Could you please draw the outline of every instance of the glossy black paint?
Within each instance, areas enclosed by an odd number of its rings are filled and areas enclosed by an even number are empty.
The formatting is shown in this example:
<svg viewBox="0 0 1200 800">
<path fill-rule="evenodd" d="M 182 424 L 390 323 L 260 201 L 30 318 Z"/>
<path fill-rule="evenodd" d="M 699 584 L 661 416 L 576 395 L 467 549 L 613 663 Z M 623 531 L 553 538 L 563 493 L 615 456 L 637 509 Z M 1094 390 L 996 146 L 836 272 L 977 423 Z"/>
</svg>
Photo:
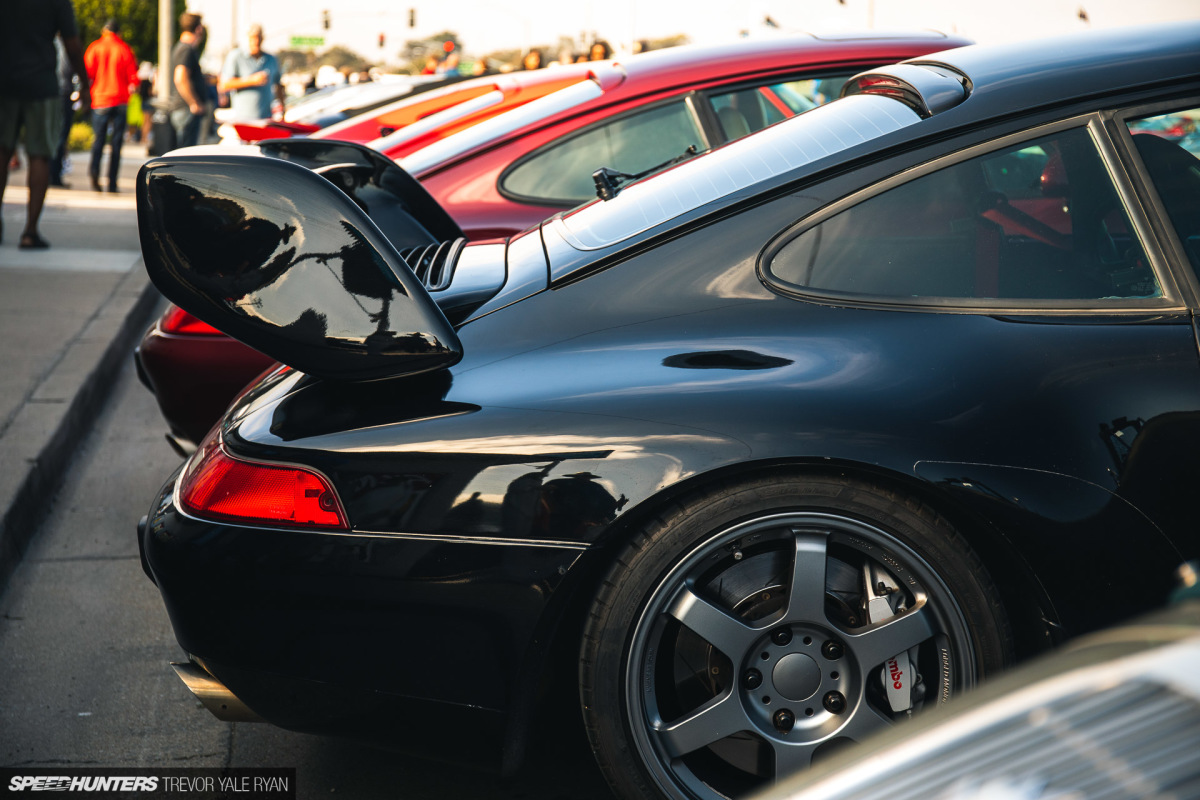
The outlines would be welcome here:
<svg viewBox="0 0 1200 800">
<path fill-rule="evenodd" d="M 190 653 L 205 653 L 205 665 L 246 701 L 271 710 L 273 723 L 297 730 L 340 734 L 447 757 L 462 758 L 493 768 L 501 767 L 501 735 L 522 670 L 538 666 L 528 642 L 550 640 L 542 621 L 566 573 L 582 555 L 580 548 L 493 545 L 371 536 L 299 537 L 234 526 L 213 526 L 177 512 L 168 494 L 162 497 L 145 535 L 147 561 L 162 590 L 181 646 Z M 462 734 L 452 754 L 433 732 Z M 201 606 L 188 601 L 199 594 L 207 599 Z M 350 680 L 329 680 L 336 673 Z"/>
<path fill-rule="evenodd" d="M 463 237 L 463 231 L 414 177 L 377 151 L 360 144 L 342 141 L 301 138 L 263 140 L 256 148 L 264 155 L 292 162 L 324 175 L 345 192 L 370 215 L 374 206 L 399 204 L 399 209 L 412 218 L 412 228 L 398 232 L 394 226 L 402 221 L 403 216 L 394 212 L 374 219 L 384 230 L 393 245 L 403 247 L 428 243 L 430 235 L 433 241 L 445 241 Z"/>
<path fill-rule="evenodd" d="M 314 375 L 334 379 L 367 379 L 439 369 L 456 362 L 462 353 L 455 332 L 390 241 L 347 194 L 300 166 L 280 159 L 242 156 L 201 155 L 160 158 L 144 165 L 138 176 L 138 212 L 143 254 L 150 278 L 170 300 L 256 349 Z M 424 243 L 436 241 L 427 233 Z"/>
<path fill-rule="evenodd" d="M 760 259 L 769 242 L 828 204 L 935 159 L 1003 136 L 1074 117 L 1105 133 L 1104 151 L 1114 174 L 1139 181 L 1132 145 L 1098 112 L 1168 99 L 1200 98 L 1196 74 L 1156 84 L 1148 64 L 1117 57 L 1130 70 L 1107 97 L 1076 97 L 1049 72 L 1030 88 L 1036 108 L 1014 117 L 1012 92 L 983 80 L 1007 80 L 1007 65 L 967 54 L 948 58 L 975 82 L 966 101 L 883 143 L 729 197 L 607 250 L 566 253 L 549 223 L 542 231 L 553 281 L 546 290 L 525 287 L 511 303 L 483 307 L 457 330 L 464 358 L 441 372 L 347 386 L 292 372 L 272 377 L 241 400 L 222 422 L 226 447 L 249 458 L 309 464 L 330 477 L 350 517 L 350 535 L 240 528 L 188 519 L 175 509 L 168 481 L 141 544 L 184 648 L 208 661 L 257 712 L 297 728 L 334 730 L 321 715 L 300 720 L 272 687 L 280 674 L 340 691 L 345 715 L 376 729 L 382 712 L 370 692 L 488 710 L 509 749 L 499 763 L 514 767 L 533 696 L 562 665 L 551 654 L 578 652 L 578 617 L 594 596 L 594 582 L 618 546 L 677 497 L 735 475 L 847 474 L 904 494 L 949 518 L 982 557 L 1019 632 L 1020 655 L 1162 603 L 1174 565 L 1200 554 L 1190 498 L 1200 476 L 1200 353 L 1193 321 L 1195 279 L 1150 203 L 1134 210 L 1152 235 L 1144 242 L 1166 291 L 1162 308 L 945 310 L 815 301 L 771 290 L 760 278 Z M 1066 51 L 1063 68 L 1087 88 L 1112 74 L 1086 75 L 1080 52 Z M 447 672 L 438 657 L 448 649 L 473 651 Z M 1170 41 L 1163 46 L 1176 68 L 1191 57 Z M 405 659 L 406 681 L 387 683 L 395 659 Z M 1194 25 L 1178 36 L 1200 38 Z"/>
</svg>

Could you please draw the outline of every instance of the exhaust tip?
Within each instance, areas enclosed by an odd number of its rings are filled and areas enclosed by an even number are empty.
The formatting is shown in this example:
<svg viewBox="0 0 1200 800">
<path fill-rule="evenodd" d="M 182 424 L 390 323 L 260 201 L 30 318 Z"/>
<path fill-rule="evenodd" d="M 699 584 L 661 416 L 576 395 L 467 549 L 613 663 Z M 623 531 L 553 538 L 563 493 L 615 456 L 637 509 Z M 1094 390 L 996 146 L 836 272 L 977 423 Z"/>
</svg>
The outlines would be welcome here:
<svg viewBox="0 0 1200 800">
<path fill-rule="evenodd" d="M 211 713 L 220 720 L 234 722 L 263 722 L 264 720 L 241 701 L 224 685 L 199 664 L 193 661 L 186 662 L 171 662 L 171 666 L 190 691 L 204 706 Z"/>
</svg>

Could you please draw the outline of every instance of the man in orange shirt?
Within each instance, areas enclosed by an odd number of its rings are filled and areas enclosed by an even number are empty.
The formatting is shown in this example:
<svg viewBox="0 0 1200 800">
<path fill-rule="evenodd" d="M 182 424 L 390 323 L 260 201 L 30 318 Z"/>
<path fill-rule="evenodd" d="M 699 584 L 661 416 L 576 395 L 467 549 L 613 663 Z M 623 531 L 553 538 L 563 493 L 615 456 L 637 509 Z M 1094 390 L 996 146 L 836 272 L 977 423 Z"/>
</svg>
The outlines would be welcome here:
<svg viewBox="0 0 1200 800">
<path fill-rule="evenodd" d="M 89 45 L 85 53 L 84 61 L 91 83 L 91 98 L 94 139 L 91 154 L 90 173 L 93 190 L 100 191 L 100 167 L 105 141 L 111 130 L 111 144 L 108 174 L 108 191 L 116 193 L 121 150 L 126 126 L 128 100 L 131 90 L 138 86 L 137 63 L 131 48 L 120 38 L 118 21 L 110 18 L 105 25 L 100 38 Z"/>
</svg>

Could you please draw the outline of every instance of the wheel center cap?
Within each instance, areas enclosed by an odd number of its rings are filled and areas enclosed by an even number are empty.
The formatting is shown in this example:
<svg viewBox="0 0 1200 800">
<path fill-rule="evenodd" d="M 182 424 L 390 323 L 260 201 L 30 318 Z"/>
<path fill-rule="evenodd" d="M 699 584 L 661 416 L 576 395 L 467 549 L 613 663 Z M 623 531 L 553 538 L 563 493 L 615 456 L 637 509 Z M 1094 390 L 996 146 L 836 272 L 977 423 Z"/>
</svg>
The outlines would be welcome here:
<svg viewBox="0 0 1200 800">
<path fill-rule="evenodd" d="M 772 680 L 777 691 L 789 700 L 798 701 L 804 700 L 812 696 L 820 686 L 822 676 L 820 668 L 812 658 L 800 653 L 792 653 L 779 660 L 772 673 Z"/>
</svg>

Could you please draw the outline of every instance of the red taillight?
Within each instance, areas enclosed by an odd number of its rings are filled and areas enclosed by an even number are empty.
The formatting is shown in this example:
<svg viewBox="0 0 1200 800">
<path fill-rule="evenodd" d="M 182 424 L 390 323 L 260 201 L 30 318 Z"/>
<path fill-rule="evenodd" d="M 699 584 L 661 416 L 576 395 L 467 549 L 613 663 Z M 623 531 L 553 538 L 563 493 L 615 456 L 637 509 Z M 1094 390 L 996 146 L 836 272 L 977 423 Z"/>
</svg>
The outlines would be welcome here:
<svg viewBox="0 0 1200 800">
<path fill-rule="evenodd" d="M 206 439 L 181 479 L 180 502 L 186 512 L 202 518 L 252 524 L 344 530 L 349 528 L 338 498 L 326 479 L 317 473 L 293 466 L 252 462 L 231 456 L 221 447 L 219 431 L 215 429 Z"/>
<path fill-rule="evenodd" d="M 221 331 L 197 318 L 179 307 L 172 305 L 160 321 L 160 328 L 165 333 L 183 335 L 204 336 L 223 335 Z"/>
</svg>

